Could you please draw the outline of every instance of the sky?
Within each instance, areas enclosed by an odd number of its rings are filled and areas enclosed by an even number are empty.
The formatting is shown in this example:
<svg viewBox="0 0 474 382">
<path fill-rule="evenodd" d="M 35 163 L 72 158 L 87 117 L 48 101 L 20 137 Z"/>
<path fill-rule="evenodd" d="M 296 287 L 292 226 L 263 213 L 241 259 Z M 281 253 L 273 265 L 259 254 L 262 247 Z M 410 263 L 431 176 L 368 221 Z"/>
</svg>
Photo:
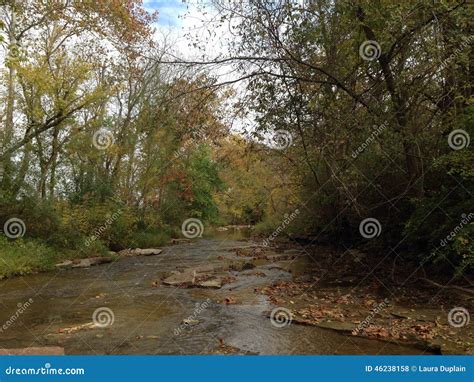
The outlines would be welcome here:
<svg viewBox="0 0 474 382">
<path fill-rule="evenodd" d="M 151 10 L 158 10 L 159 14 L 158 25 L 161 27 L 165 27 L 178 28 L 182 26 L 182 21 L 178 17 L 178 15 L 183 15 L 186 11 L 187 5 L 181 0 L 144 0 L 144 5 L 146 9 Z"/>
<path fill-rule="evenodd" d="M 204 0 L 143 0 L 143 4 L 146 9 L 150 11 L 158 11 L 158 20 L 154 25 L 156 30 L 155 37 L 156 41 L 161 41 L 165 35 L 168 42 L 172 41 L 173 49 L 177 51 L 179 57 L 188 59 L 195 58 L 202 55 L 203 51 L 192 48 L 189 43 L 188 34 L 195 36 L 202 36 L 202 41 L 201 48 L 204 47 L 206 53 L 213 56 L 217 53 L 223 52 L 222 42 L 221 38 L 225 32 L 219 33 L 219 37 L 212 41 L 206 28 L 203 28 L 203 23 L 212 18 L 216 13 L 210 5 L 207 5 L 205 11 L 203 11 L 197 7 L 196 3 L 204 4 Z"/>
<path fill-rule="evenodd" d="M 158 20 L 155 26 L 155 39 L 161 42 L 165 35 L 167 42 L 172 41 L 173 54 L 183 60 L 194 60 L 212 59 L 219 55 L 228 57 L 228 51 L 226 47 L 225 38 L 229 33 L 229 25 L 225 24 L 220 27 L 213 23 L 211 29 L 216 34 L 212 37 L 202 23 L 213 19 L 218 12 L 208 5 L 204 12 L 195 5 L 198 0 L 158 0 L 143 0 L 144 7 L 150 11 L 158 11 Z M 222 65 L 211 69 L 218 82 L 225 82 L 240 77 L 231 65 Z M 248 124 L 253 125 L 252 120 L 240 117 L 236 118 L 232 117 L 228 122 L 232 131 L 247 135 L 254 128 L 249 128 Z M 201 46 L 205 51 L 196 49 L 189 45 L 188 33 L 199 38 L 202 42 Z M 235 90 L 234 102 L 245 89 L 244 83 L 238 82 L 231 87 Z M 199 0 L 201 5 L 204 1 Z"/>
</svg>

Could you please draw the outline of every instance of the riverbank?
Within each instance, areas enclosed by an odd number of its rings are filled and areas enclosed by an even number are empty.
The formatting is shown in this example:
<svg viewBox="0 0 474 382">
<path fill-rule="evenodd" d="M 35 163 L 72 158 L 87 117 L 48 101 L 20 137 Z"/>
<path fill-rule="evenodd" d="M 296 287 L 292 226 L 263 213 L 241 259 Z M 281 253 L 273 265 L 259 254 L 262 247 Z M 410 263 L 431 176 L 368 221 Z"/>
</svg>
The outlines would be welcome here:
<svg viewBox="0 0 474 382">
<path fill-rule="evenodd" d="M 83 259 L 96 259 L 97 263 L 114 261 L 118 259 L 120 255 L 103 246 L 92 246 L 82 249 L 62 248 L 58 248 L 51 246 L 40 240 L 19 238 L 14 240 L 10 240 L 0 235 L 0 280 L 17 276 L 22 276 L 42 272 L 53 271 L 58 263 L 73 262 L 78 263 Z M 153 246 L 162 246 L 170 243 L 170 235 L 163 234 L 159 236 L 155 236 L 153 242 Z"/>
<path fill-rule="evenodd" d="M 59 248 L 49 245 L 43 240 L 27 238 L 19 238 L 10 240 L 0 234 L 0 280 L 17 276 L 22 276 L 55 270 L 57 266 L 63 264 L 63 267 L 90 263 L 90 265 L 100 264 L 118 260 L 122 257 L 130 255 L 135 250 L 142 248 L 154 248 L 189 241 L 185 238 L 178 238 L 176 234 L 177 229 L 166 232 L 136 234 L 129 244 L 129 248 L 114 251 L 98 241 L 79 248 Z M 221 227 L 209 227 L 205 237 L 221 237 L 239 239 L 249 236 L 252 227 L 248 225 L 232 225 Z"/>
<path fill-rule="evenodd" d="M 425 351 L 441 354 L 473 354 L 474 330 L 469 324 L 470 319 L 469 312 L 474 309 L 472 297 L 468 290 L 449 288 L 447 283 L 438 286 L 425 282 L 414 266 L 406 267 L 405 272 L 398 272 L 395 279 L 391 277 L 393 269 L 388 266 L 394 263 L 392 259 L 363 253 L 356 250 L 338 251 L 333 248 L 317 245 L 303 247 L 283 242 L 272 249 L 281 252 L 290 247 L 296 252 L 298 248 L 313 260 L 304 274 L 294 277 L 290 282 L 277 282 L 261 290 L 275 306 L 283 307 L 282 320 L 290 320 L 295 324 L 316 326 L 336 331 L 348 336 L 348 341 L 355 337 L 360 337 L 384 341 L 388 343 L 409 344 Z M 255 256 L 250 253 L 244 256 Z"/>
<path fill-rule="evenodd" d="M 394 314 L 405 315 L 404 305 L 391 299 L 384 309 L 370 317 L 371 300 L 380 306 L 386 297 L 379 291 L 370 290 L 370 283 L 357 286 L 341 279 L 337 286 L 323 280 L 318 284 L 319 271 L 324 271 L 327 265 L 335 264 L 333 256 L 341 252 L 320 249 L 317 253 L 300 248 L 285 246 L 274 248 L 262 247 L 261 242 L 223 236 L 218 239 L 199 239 L 164 247 L 162 252 L 153 256 L 125 256 L 118 261 L 93 267 L 66 269 L 1 280 L 2 299 L 5 309 L 0 314 L 0 321 L 12 323 L 2 333 L 1 348 L 15 348 L 51 346 L 63 348 L 66 354 L 424 354 L 440 353 L 439 347 L 424 348 L 411 341 L 390 341 L 382 336 L 369 336 L 370 330 L 393 323 L 388 316 Z M 425 306 L 419 304 L 410 308 L 410 318 L 431 320 L 423 310 Z M 362 335 L 352 335 L 352 330 L 367 318 L 368 323 Z M 95 320 L 97 310 L 111 318 L 105 326 Z M 292 314 L 289 324 L 280 316 L 282 307 Z M 28 300 L 28 306 L 16 317 L 18 304 Z M 459 347 L 452 351 L 458 354 L 469 353 L 469 349 Z M 335 282 L 341 274 L 329 272 Z M 466 343 L 472 334 L 464 331 Z M 420 337 L 423 333 L 415 330 L 414 335 Z"/>
</svg>

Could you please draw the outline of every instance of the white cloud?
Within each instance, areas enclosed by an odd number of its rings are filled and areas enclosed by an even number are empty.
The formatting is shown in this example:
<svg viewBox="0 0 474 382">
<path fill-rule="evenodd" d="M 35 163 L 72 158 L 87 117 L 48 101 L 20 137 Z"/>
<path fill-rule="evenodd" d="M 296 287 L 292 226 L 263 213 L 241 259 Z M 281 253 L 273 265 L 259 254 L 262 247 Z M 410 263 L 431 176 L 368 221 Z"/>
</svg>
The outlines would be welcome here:
<svg viewBox="0 0 474 382">
<path fill-rule="evenodd" d="M 158 43 L 171 49 L 169 59 L 176 57 L 184 61 L 210 61 L 217 57 L 228 57 L 230 52 L 226 42 L 231 39 L 229 22 L 218 23 L 218 11 L 209 4 L 203 7 L 201 0 L 198 7 L 196 1 L 187 1 L 184 7 L 181 0 L 165 0 L 161 1 L 151 0 L 145 0 L 145 6 L 158 11 L 162 18 L 170 21 L 169 23 L 159 22 L 155 25 L 156 29 L 155 37 Z M 201 69 L 209 70 L 212 76 L 217 78 L 218 83 L 231 81 L 237 79 L 239 75 L 232 64 L 225 65 L 205 66 Z M 247 119 L 245 124 L 241 118 L 234 118 L 230 109 L 227 114 L 234 131 L 244 131 L 244 125 L 253 125 L 253 118 Z M 240 82 L 232 85 L 237 97 L 245 92 L 245 85 Z M 196 42 L 196 46 L 191 45 Z"/>
</svg>

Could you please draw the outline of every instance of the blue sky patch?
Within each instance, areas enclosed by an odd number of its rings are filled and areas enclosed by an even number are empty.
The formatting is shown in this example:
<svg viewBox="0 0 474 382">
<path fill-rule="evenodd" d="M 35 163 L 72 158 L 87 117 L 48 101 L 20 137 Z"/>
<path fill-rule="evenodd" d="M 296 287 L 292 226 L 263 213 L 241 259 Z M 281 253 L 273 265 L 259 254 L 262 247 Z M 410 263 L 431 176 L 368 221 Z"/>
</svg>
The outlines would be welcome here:
<svg viewBox="0 0 474 382">
<path fill-rule="evenodd" d="M 156 10 L 159 12 L 158 21 L 158 25 L 168 27 L 168 26 L 175 27 L 180 26 L 181 22 L 177 15 L 183 15 L 186 10 L 186 4 L 181 0 L 144 0 L 144 7 L 150 10 Z"/>
</svg>

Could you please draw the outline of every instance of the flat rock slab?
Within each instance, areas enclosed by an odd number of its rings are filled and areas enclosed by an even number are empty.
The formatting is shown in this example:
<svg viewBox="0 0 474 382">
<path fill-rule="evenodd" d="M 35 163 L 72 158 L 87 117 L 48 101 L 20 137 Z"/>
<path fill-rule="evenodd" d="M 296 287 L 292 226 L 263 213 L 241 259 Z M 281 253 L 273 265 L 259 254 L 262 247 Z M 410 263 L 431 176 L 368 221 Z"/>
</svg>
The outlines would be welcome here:
<svg viewBox="0 0 474 382">
<path fill-rule="evenodd" d="M 292 323 L 301 325 L 314 326 L 324 329 L 327 329 L 336 331 L 341 332 L 345 334 L 351 334 L 353 330 L 357 327 L 355 324 L 347 322 L 330 321 L 318 322 L 309 319 L 305 319 L 298 317 L 292 316 Z"/>
<path fill-rule="evenodd" d="M 190 269 L 185 270 L 188 271 L 194 271 L 197 273 L 203 273 L 216 271 L 224 269 L 223 268 L 222 266 L 208 265 L 203 265 Z"/>
<path fill-rule="evenodd" d="M 138 248 L 133 250 L 133 252 L 137 255 L 142 255 L 146 256 L 157 255 L 161 253 L 162 253 L 163 250 L 161 249 L 153 248 L 143 249 Z"/>
<path fill-rule="evenodd" d="M 118 255 L 122 257 L 127 257 L 138 256 L 142 255 L 147 256 L 157 255 L 163 252 L 163 249 L 153 248 L 142 249 L 138 248 L 134 249 L 128 248 L 118 252 Z"/>
<path fill-rule="evenodd" d="M 173 286 L 201 287 L 204 288 L 213 288 L 218 289 L 222 287 L 222 278 L 218 277 L 213 277 L 207 273 L 203 273 L 202 269 L 206 269 L 210 268 L 206 266 L 204 267 L 199 267 L 195 269 L 188 269 L 183 272 L 179 273 L 175 273 L 163 280 L 163 284 Z M 205 279 L 203 280 L 199 280 L 200 277 Z"/>
<path fill-rule="evenodd" d="M 90 258 L 75 260 L 73 262 L 72 268 L 87 268 L 91 266 L 103 264 L 112 262 L 114 258 L 110 257 L 93 257 L 95 258 Z"/>
<path fill-rule="evenodd" d="M 71 268 L 73 265 L 74 264 L 73 261 L 69 260 L 67 260 L 61 263 L 55 264 L 55 267 L 60 269 L 64 269 Z"/>
<path fill-rule="evenodd" d="M 181 285 L 193 285 L 196 276 L 196 272 L 190 270 L 180 273 L 176 273 L 163 280 L 163 283 L 166 285 L 176 286 Z"/>
<path fill-rule="evenodd" d="M 216 278 L 217 279 L 212 279 L 204 281 L 198 282 L 197 281 L 196 286 L 204 288 L 211 288 L 218 289 L 222 287 L 222 279 Z"/>
<path fill-rule="evenodd" d="M 65 355 L 64 348 L 55 346 L 50 346 L 48 347 L 36 347 L 18 348 L 6 349 L 0 348 L 0 355 Z"/>
<path fill-rule="evenodd" d="M 102 264 L 109 263 L 113 261 L 113 257 L 92 257 L 94 258 L 90 258 L 71 260 L 67 260 L 63 262 L 56 264 L 55 263 L 55 267 L 59 269 L 76 268 L 87 268 L 91 266 Z"/>
</svg>

